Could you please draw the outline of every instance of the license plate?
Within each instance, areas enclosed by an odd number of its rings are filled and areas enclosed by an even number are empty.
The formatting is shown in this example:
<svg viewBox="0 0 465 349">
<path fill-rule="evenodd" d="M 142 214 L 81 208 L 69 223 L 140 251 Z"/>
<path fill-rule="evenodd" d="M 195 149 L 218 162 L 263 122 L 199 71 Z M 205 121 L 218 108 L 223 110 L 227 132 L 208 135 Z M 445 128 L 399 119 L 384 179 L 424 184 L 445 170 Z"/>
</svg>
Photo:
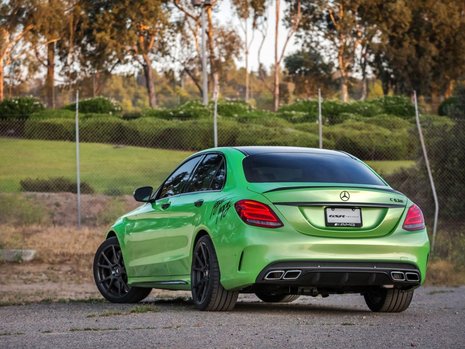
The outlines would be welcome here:
<svg viewBox="0 0 465 349">
<path fill-rule="evenodd" d="M 325 216 L 326 226 L 337 227 L 361 227 L 362 225 L 361 208 L 345 208 L 333 207 L 329 207 L 325 209 Z"/>
</svg>

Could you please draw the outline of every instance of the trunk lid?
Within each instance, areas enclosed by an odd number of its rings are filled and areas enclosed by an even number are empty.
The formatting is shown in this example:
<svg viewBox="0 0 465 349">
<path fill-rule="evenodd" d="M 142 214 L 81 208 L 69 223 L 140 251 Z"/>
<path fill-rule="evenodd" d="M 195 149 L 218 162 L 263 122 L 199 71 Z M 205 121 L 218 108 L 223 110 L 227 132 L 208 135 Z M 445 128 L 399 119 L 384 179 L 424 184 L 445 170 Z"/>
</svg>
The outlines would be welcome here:
<svg viewBox="0 0 465 349">
<path fill-rule="evenodd" d="M 307 183 L 300 185 L 296 183 L 253 183 L 249 189 L 260 193 L 273 203 L 276 208 L 293 227 L 301 233 L 314 236 L 337 238 L 356 238 L 379 237 L 390 234 L 397 226 L 408 202 L 404 195 L 386 186 L 317 183 L 315 185 Z M 360 222 L 354 224 L 359 218 Z"/>
</svg>

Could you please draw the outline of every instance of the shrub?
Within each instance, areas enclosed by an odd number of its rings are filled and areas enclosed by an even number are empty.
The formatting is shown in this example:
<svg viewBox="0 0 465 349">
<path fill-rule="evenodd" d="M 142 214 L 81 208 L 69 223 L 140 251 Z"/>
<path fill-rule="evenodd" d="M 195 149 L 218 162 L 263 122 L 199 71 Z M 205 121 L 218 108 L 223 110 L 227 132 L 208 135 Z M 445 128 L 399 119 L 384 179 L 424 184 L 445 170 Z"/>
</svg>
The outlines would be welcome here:
<svg viewBox="0 0 465 349">
<path fill-rule="evenodd" d="M 251 111 L 251 107 L 246 103 L 241 101 L 219 101 L 217 106 L 218 114 L 224 117 L 238 117 L 247 115 Z M 211 107 L 213 107 L 213 103 L 211 103 Z"/>
<path fill-rule="evenodd" d="M 453 96 L 445 100 L 440 106 L 438 111 L 439 115 L 448 116 L 454 118 L 461 119 L 465 119 L 465 85 L 460 84 L 456 88 Z"/>
<path fill-rule="evenodd" d="M 163 119 L 174 120 L 188 120 L 203 119 L 211 117 L 212 113 L 211 109 L 205 106 L 201 103 L 197 101 L 190 101 L 185 103 L 177 108 L 171 109 L 147 109 L 142 113 L 144 117 L 154 117 Z"/>
<path fill-rule="evenodd" d="M 393 115 L 385 114 L 381 114 L 376 116 L 368 118 L 364 118 L 363 121 L 366 123 L 376 125 L 390 130 L 395 129 L 407 129 L 412 127 L 414 124 L 402 118 Z"/>
<path fill-rule="evenodd" d="M 377 103 L 370 101 L 357 101 L 349 103 L 343 104 L 342 109 L 344 113 L 354 114 L 366 117 L 372 117 L 379 114 L 383 114 L 383 108 Z"/>
<path fill-rule="evenodd" d="M 28 119 L 25 125 L 24 132 L 25 137 L 31 139 L 59 140 L 71 141 L 75 140 L 75 124 L 74 120 L 68 119 Z"/>
<path fill-rule="evenodd" d="M 40 111 L 32 113 L 30 117 L 32 119 L 41 119 L 39 120 L 46 119 L 75 119 L 75 111 L 73 111 L 65 109 L 45 109 Z"/>
<path fill-rule="evenodd" d="M 15 194 L 0 194 L 0 221 L 4 224 L 24 225 L 37 224 L 45 224 L 49 222 L 50 218 L 44 206 L 27 199 L 21 195 Z"/>
<path fill-rule="evenodd" d="M 82 120 L 80 124 L 80 137 L 81 141 L 86 142 L 108 143 L 113 144 L 132 144 L 138 140 L 137 133 L 127 134 L 131 131 L 125 127 L 128 122 L 124 120 L 107 116 L 107 117 L 90 118 Z"/>
<path fill-rule="evenodd" d="M 79 101 L 79 112 L 82 113 L 110 114 L 117 114 L 121 113 L 122 109 L 121 105 L 117 102 L 115 100 L 104 97 L 95 97 L 93 98 L 84 99 Z M 66 106 L 65 109 L 72 110 L 76 110 L 76 104 L 74 103 Z"/>
<path fill-rule="evenodd" d="M 328 127 L 324 130 L 324 134 L 329 140 L 333 141 L 336 149 L 346 151 L 364 160 L 391 160 L 406 159 L 413 155 L 409 146 L 409 134 L 407 130 L 397 130 L 393 132 L 385 128 L 353 120 L 349 120 L 332 127 Z"/>
<path fill-rule="evenodd" d="M 440 105 L 438 109 L 438 114 L 441 116 L 451 116 L 454 112 L 457 106 L 458 101 L 457 97 L 453 96 L 444 100 Z"/>
<path fill-rule="evenodd" d="M 20 181 L 21 191 L 28 192 L 66 192 L 77 193 L 77 183 L 70 180 L 70 179 L 63 177 L 53 177 L 47 179 L 31 178 L 27 178 Z M 86 182 L 80 182 L 80 189 L 81 193 L 86 194 L 90 194 L 94 193 L 94 189 Z"/>
<path fill-rule="evenodd" d="M 44 109 L 44 105 L 42 104 L 40 100 L 34 97 L 16 97 L 18 98 L 6 99 L 0 102 L 0 119 L 26 119 L 30 117 L 33 113 Z"/>
<path fill-rule="evenodd" d="M 279 117 L 293 123 L 300 123 L 316 121 L 318 117 L 317 114 L 311 114 L 303 112 L 296 111 L 292 111 L 280 110 L 277 114 Z"/>
<path fill-rule="evenodd" d="M 142 112 L 138 111 L 134 111 L 130 112 L 126 112 L 121 115 L 122 119 L 127 120 L 132 120 L 140 118 L 143 116 Z"/>
<path fill-rule="evenodd" d="M 404 118 L 410 118 L 415 116 L 415 108 L 411 101 L 408 97 L 400 96 L 384 96 L 386 97 L 376 99 L 370 102 L 379 105 L 383 110 L 385 114 L 390 114 L 398 116 Z"/>
<path fill-rule="evenodd" d="M 308 114 L 318 115 L 318 101 L 310 100 L 299 100 L 295 102 L 281 107 L 280 108 L 278 112 L 300 112 Z"/>
</svg>

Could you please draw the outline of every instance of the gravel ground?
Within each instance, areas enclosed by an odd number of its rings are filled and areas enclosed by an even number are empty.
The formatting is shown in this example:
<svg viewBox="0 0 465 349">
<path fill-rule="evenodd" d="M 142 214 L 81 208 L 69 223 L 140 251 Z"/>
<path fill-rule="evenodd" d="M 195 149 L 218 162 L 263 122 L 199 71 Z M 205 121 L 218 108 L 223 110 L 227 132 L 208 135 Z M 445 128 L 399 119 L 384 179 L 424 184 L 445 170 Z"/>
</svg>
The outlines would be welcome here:
<svg viewBox="0 0 465 349">
<path fill-rule="evenodd" d="M 253 347 L 266 348 L 277 347 L 346 348 L 403 348 L 407 347 L 436 348 L 465 348 L 465 288 L 425 287 L 416 291 L 412 305 L 406 312 L 398 314 L 379 314 L 368 312 L 361 296 L 355 295 L 331 296 L 327 299 L 303 297 L 291 304 L 267 304 L 260 302 L 252 295 L 241 296 L 234 311 L 226 313 L 209 313 L 196 311 L 187 297 L 187 293 L 163 293 L 163 299 L 150 297 L 142 305 L 115 305 L 100 301 L 72 301 L 68 303 L 38 303 L 25 305 L 0 307 L 0 348 L 71 348 L 110 347 L 114 348 L 131 347 L 182 347 L 195 348 L 199 347 L 220 348 Z"/>
</svg>

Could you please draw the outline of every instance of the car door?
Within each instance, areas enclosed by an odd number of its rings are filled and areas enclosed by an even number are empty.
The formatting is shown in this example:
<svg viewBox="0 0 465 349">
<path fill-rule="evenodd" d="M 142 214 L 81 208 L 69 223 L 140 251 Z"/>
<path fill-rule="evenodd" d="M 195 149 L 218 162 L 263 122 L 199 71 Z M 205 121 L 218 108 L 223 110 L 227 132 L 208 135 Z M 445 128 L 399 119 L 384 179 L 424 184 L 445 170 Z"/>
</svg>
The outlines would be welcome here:
<svg viewBox="0 0 465 349">
<path fill-rule="evenodd" d="M 223 173 L 220 168 L 224 162 L 223 157 L 220 153 L 213 153 L 205 155 L 195 169 L 188 182 L 185 186 L 181 194 L 160 199 L 160 205 L 170 206 L 164 209 L 164 213 L 168 215 L 169 219 L 166 225 L 165 234 L 165 251 L 160 251 L 160 255 L 164 255 L 166 275 L 173 276 L 189 276 L 191 267 L 190 252 L 196 227 L 202 222 L 202 217 L 204 213 L 205 203 L 210 202 L 213 193 L 222 188 L 222 184 L 218 184 L 217 175 L 219 171 Z"/>
<path fill-rule="evenodd" d="M 127 217 L 125 238 L 127 255 L 128 256 L 126 266 L 129 275 L 140 282 L 162 280 L 186 273 L 187 267 L 183 258 L 189 248 L 188 234 L 192 229 L 192 212 L 188 212 L 185 208 L 179 209 L 185 199 L 181 198 L 193 172 L 205 155 L 201 155 L 189 159 L 177 168 L 166 180 L 157 192 L 155 202 L 146 204 L 143 211 L 136 215 Z"/>
</svg>

